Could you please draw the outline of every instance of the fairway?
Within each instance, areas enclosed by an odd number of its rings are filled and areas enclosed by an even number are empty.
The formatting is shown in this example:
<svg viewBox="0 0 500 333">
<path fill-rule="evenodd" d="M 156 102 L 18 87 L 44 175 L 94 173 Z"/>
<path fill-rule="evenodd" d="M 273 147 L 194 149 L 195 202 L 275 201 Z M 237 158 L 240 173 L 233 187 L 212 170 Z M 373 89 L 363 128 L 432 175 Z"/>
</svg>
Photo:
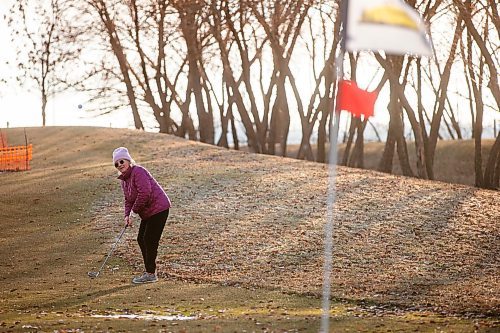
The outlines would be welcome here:
<svg viewBox="0 0 500 333">
<path fill-rule="evenodd" d="M 323 249 L 326 208 L 327 168 L 322 164 L 223 149 L 166 135 L 133 130 L 86 127 L 48 127 L 25 129 L 34 152 L 30 171 L 0 173 L 0 332 L 125 332 L 317 332 L 320 328 Z M 465 186 L 407 178 L 370 171 L 340 167 L 338 171 L 338 199 L 334 214 L 335 219 L 332 287 L 331 332 L 497 332 L 500 326 L 499 274 L 500 236 L 500 198 L 497 192 Z M 140 252 L 135 240 L 139 221 L 126 234 L 98 278 L 90 279 L 87 273 L 98 269 L 122 229 L 122 194 L 110 154 L 117 146 L 127 146 L 137 163 L 150 169 L 170 196 L 173 206 L 159 249 L 159 283 L 133 286 L 130 279 L 142 271 Z M 24 144 L 23 129 L 1 129 L 7 132 L 10 142 Z"/>
</svg>

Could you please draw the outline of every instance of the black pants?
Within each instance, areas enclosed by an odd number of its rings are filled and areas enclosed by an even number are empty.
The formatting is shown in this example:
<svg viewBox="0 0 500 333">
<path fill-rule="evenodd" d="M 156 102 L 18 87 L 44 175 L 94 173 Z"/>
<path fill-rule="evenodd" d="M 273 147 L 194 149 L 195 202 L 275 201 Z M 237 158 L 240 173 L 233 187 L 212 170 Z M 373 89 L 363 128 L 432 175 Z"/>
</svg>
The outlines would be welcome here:
<svg viewBox="0 0 500 333">
<path fill-rule="evenodd" d="M 151 273 L 155 273 L 156 269 L 156 260 L 159 243 L 165 224 L 169 214 L 169 209 L 156 214 L 145 220 L 141 220 L 141 222 L 138 234 L 137 240 L 141 250 L 144 262 L 146 272 Z"/>
</svg>

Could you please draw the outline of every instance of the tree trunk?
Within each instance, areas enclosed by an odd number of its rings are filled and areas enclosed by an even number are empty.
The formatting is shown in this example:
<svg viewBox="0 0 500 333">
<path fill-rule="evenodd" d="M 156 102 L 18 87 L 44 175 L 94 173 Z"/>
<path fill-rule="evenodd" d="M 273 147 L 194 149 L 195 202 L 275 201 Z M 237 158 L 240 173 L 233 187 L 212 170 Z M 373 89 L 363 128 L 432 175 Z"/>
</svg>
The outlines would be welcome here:
<svg viewBox="0 0 500 333">
<path fill-rule="evenodd" d="M 271 119 L 270 135 L 268 143 L 268 149 L 270 154 L 275 154 L 275 144 L 279 142 L 280 148 L 280 156 L 286 156 L 286 144 L 290 122 L 290 117 L 287 99 L 285 84 L 286 77 L 280 70 L 277 85 L 277 89 L 275 103 L 272 110 Z"/>
<path fill-rule="evenodd" d="M 348 134 L 346 139 L 344 152 L 340 164 L 341 165 L 347 166 L 351 152 L 352 142 L 353 144 L 357 123 L 360 120 L 351 115 L 350 118 L 350 124 Z"/>
<path fill-rule="evenodd" d="M 214 143 L 214 129 L 213 118 L 210 113 L 206 111 L 205 104 L 203 98 L 203 94 L 200 71 L 198 64 L 201 57 L 201 50 L 198 41 L 198 29 L 196 19 L 197 9 L 187 5 L 184 10 L 179 12 L 181 20 L 181 27 L 186 44 L 187 50 L 189 72 L 188 73 L 188 93 L 192 93 L 194 96 L 199 123 L 199 133 L 201 142 L 212 144 Z"/>
<path fill-rule="evenodd" d="M 484 180 L 483 187 L 490 189 L 498 189 L 500 184 L 499 185 L 500 163 L 500 133 L 496 139 L 490 151 L 489 155 L 484 174 Z"/>
<path fill-rule="evenodd" d="M 226 113 L 226 115 L 224 115 L 224 107 L 223 105 L 219 105 L 220 118 L 221 124 L 221 134 L 219 139 L 217 142 L 217 146 L 228 148 L 229 148 L 227 135 L 229 122 L 229 111 L 232 107 L 232 103 L 230 101 Z"/>
<path fill-rule="evenodd" d="M 321 112 L 321 116 L 318 128 L 317 154 L 316 161 L 324 164 L 327 160 L 326 151 L 327 133 L 326 128 L 327 126 L 331 108 L 331 101 L 330 103 L 326 103 L 324 107 Z"/>
<path fill-rule="evenodd" d="M 395 56 L 385 60 L 378 54 L 375 55 L 380 64 L 384 67 L 389 78 L 390 88 L 390 101 L 388 106 L 390 117 L 388 136 L 385 148 L 382 158 L 379 164 L 379 170 L 385 172 L 391 172 L 392 170 L 393 157 L 395 145 L 397 142 L 397 151 L 402 172 L 406 176 L 414 176 L 409 162 L 408 153 L 405 139 L 404 138 L 404 131 L 402 117 L 402 108 L 397 98 L 401 98 L 401 93 L 403 89 L 399 83 L 399 77 L 396 73 L 401 73 L 404 58 L 400 56 Z M 388 149 L 393 150 L 390 152 L 385 150 Z"/>
<path fill-rule="evenodd" d="M 197 141 L 196 130 L 192 119 L 189 113 L 189 108 L 191 97 L 191 91 L 189 87 L 189 81 L 187 90 L 186 88 L 186 93 L 185 102 L 181 105 L 181 109 L 182 117 L 181 124 L 178 129 L 175 135 L 184 138 L 187 134 L 189 140 Z"/>
<path fill-rule="evenodd" d="M 392 173 L 394 153 L 396 141 L 393 122 L 392 118 L 389 122 L 389 128 L 387 133 L 387 137 L 381 160 L 380 161 L 378 167 L 378 171 L 388 173 Z"/>
<path fill-rule="evenodd" d="M 46 113 L 47 97 L 45 91 L 46 90 L 42 88 L 42 103 L 41 107 L 42 119 L 42 127 L 45 127 L 46 125 Z"/>
<path fill-rule="evenodd" d="M 231 108 L 228 115 L 231 123 L 231 128 L 232 132 L 234 149 L 237 150 L 239 150 L 239 142 L 238 135 L 237 131 L 233 114 L 232 108 Z"/>
<path fill-rule="evenodd" d="M 350 159 L 348 163 L 348 166 L 359 168 L 364 168 L 364 132 L 367 123 L 367 119 L 363 120 L 357 119 L 357 135 L 354 148 L 351 155 Z"/>
<path fill-rule="evenodd" d="M 479 187 L 483 186 L 483 182 L 482 157 L 482 134 L 483 112 L 482 107 L 476 109 L 476 116 L 474 132 L 475 134 L 474 142 L 475 142 L 474 158 L 475 174 L 475 185 Z"/>
<path fill-rule="evenodd" d="M 428 144 L 428 150 L 426 150 L 426 156 L 427 172 L 430 179 L 433 179 L 433 166 L 437 141 L 444 108 L 447 95 L 447 89 L 449 82 L 451 70 L 455 57 L 458 42 L 461 36 L 463 29 L 460 17 L 457 21 L 452 44 L 450 50 L 450 54 L 446 63 L 445 67 L 441 76 L 441 80 L 439 90 L 440 94 L 438 100 L 438 107 L 432 118 Z"/>
</svg>

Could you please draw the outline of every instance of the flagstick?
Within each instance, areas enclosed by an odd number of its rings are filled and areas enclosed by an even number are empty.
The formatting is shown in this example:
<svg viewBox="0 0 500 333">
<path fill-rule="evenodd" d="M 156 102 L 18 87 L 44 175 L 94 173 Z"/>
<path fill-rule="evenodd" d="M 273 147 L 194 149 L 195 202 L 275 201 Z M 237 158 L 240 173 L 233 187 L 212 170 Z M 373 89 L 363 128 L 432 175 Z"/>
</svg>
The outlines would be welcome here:
<svg viewBox="0 0 500 333">
<path fill-rule="evenodd" d="M 336 195 L 336 171 L 338 148 L 338 139 L 340 116 L 340 112 L 336 112 L 336 102 L 334 104 L 332 115 L 336 115 L 333 123 L 330 127 L 330 141 L 329 154 L 328 177 L 327 212 L 325 228 L 324 263 L 323 277 L 322 310 L 322 317 L 320 331 L 322 333 L 329 333 L 330 302 L 331 286 L 331 278 L 333 263 L 333 224 L 334 220 L 333 211 L 335 205 Z M 341 6 L 341 14 L 343 26 L 342 31 L 343 37 L 341 41 L 341 46 L 339 55 L 336 60 L 337 80 L 337 90 L 338 88 L 338 82 L 343 79 L 343 64 L 345 53 L 345 45 L 347 18 L 347 0 L 343 0 Z"/>
<path fill-rule="evenodd" d="M 333 258 L 333 212 L 336 196 L 336 169 L 338 149 L 338 138 L 340 114 L 341 113 L 335 112 L 335 120 L 330 132 L 330 143 L 329 156 L 328 177 L 329 181 L 328 185 L 327 206 L 327 219 L 325 227 L 324 265 L 323 280 L 322 318 L 320 332 L 326 333 L 329 332 L 330 295 L 331 291 L 331 278 Z"/>
</svg>

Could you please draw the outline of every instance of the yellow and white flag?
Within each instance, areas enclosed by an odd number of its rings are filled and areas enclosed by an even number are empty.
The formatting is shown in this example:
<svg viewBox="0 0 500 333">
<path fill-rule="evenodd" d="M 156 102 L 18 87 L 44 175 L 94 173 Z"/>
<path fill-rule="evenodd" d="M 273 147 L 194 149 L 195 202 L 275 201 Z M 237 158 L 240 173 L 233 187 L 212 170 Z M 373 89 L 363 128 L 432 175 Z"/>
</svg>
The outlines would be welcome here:
<svg viewBox="0 0 500 333">
<path fill-rule="evenodd" d="M 389 54 L 410 54 L 424 56 L 432 56 L 432 48 L 431 43 L 426 34 L 427 31 L 426 26 L 418 12 L 401 0 L 343 0 L 348 1 L 347 20 L 347 27 L 346 50 L 351 51 L 370 50 L 377 51 L 382 50 Z"/>
</svg>

